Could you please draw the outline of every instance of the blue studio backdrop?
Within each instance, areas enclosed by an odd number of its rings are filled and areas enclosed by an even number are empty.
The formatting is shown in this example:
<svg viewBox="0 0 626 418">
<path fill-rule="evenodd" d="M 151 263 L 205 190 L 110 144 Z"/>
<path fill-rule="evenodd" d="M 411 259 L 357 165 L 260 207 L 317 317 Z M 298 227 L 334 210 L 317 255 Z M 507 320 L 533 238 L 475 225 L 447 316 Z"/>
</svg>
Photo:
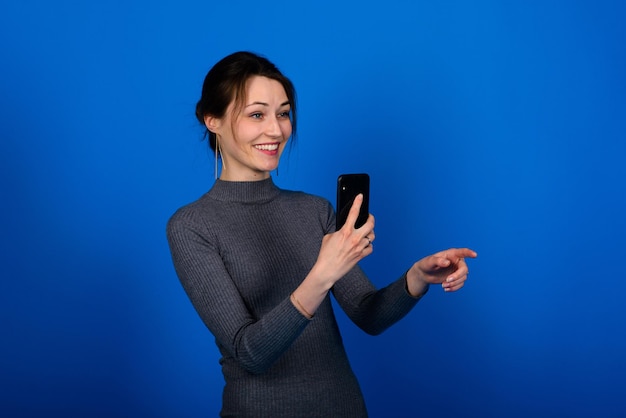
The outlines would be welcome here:
<svg viewBox="0 0 626 418">
<path fill-rule="evenodd" d="M 179 417 L 217 416 L 223 383 L 213 339 L 197 316 L 175 276 L 165 238 L 165 223 L 173 212 L 211 188 L 214 164 L 193 114 L 204 76 L 213 63 L 235 50 L 250 50 L 269 56 L 294 82 L 299 94 L 300 132 L 292 148 L 283 155 L 277 185 L 321 195 L 334 202 L 337 175 L 348 172 L 369 172 L 372 180 L 371 210 L 377 219 L 375 253 L 362 264 L 374 283 L 382 287 L 399 276 L 417 259 L 447 247 L 468 246 L 480 253 L 470 264 L 470 279 L 462 291 L 450 295 L 435 287 L 405 319 L 379 337 L 366 336 L 337 311 L 344 339 L 372 417 L 626 417 L 626 309 L 622 301 L 625 290 L 626 214 L 626 8 L 621 1 L 332 1 L 302 2 L 129 1 L 85 2 L 4 1 L 0 7 L 0 313 L 2 318 L 0 416 Z"/>
</svg>

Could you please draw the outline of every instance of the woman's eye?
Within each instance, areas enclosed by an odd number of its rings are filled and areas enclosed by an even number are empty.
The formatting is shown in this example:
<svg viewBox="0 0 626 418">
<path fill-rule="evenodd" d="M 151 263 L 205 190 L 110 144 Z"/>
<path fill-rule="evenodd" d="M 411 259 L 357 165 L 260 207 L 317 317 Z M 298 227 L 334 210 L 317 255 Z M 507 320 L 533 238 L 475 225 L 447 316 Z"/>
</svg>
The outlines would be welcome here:
<svg viewBox="0 0 626 418">
<path fill-rule="evenodd" d="M 278 117 L 283 118 L 289 118 L 290 114 L 290 111 L 285 111 L 280 113 L 279 112 Z"/>
<path fill-rule="evenodd" d="M 262 113 L 258 112 L 254 113 L 250 115 L 252 118 L 259 119 L 262 117 Z"/>
</svg>

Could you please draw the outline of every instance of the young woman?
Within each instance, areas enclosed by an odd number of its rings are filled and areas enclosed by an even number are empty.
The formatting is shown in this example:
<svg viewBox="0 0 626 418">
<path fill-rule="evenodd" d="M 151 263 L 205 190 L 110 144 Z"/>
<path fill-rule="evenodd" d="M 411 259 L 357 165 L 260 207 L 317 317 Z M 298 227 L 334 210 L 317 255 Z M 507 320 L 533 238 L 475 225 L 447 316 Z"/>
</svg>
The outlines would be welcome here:
<svg viewBox="0 0 626 418">
<path fill-rule="evenodd" d="M 224 58 L 208 72 L 196 110 L 197 119 L 206 127 L 210 146 L 215 152 L 222 160 L 222 170 L 211 189 L 198 200 L 179 209 L 168 222 L 167 235 L 177 274 L 194 307 L 214 337 L 222 356 L 220 362 L 225 380 L 221 416 L 258 417 L 366 417 L 367 412 L 360 388 L 347 358 L 331 304 L 329 292 L 354 323 L 368 333 L 379 334 L 407 314 L 427 291 L 430 284 L 441 284 L 445 291 L 456 291 L 464 285 L 469 270 L 463 258 L 477 256 L 473 250 L 451 249 L 423 258 L 385 288 L 377 290 L 356 263 L 372 253 L 375 236 L 373 215 L 360 229 L 354 227 L 362 199 L 357 197 L 344 226 L 335 232 L 335 213 L 328 200 L 308 194 L 278 189 L 269 174 L 278 167 L 281 153 L 297 127 L 295 91 L 291 82 L 267 59 L 248 52 L 238 52 Z"/>
</svg>

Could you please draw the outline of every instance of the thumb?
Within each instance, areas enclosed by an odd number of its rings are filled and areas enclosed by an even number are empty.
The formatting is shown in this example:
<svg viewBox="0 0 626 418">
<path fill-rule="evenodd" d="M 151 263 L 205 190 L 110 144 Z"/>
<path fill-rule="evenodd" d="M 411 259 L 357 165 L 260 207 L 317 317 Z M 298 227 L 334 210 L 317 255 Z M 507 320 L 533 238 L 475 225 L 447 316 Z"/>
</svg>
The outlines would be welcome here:
<svg viewBox="0 0 626 418">
<path fill-rule="evenodd" d="M 444 268 L 450 266 L 451 262 L 448 258 L 444 257 L 436 257 L 436 267 L 442 267 Z"/>
<path fill-rule="evenodd" d="M 451 265 L 451 261 L 444 256 L 437 255 L 433 255 L 423 260 L 424 262 L 423 266 L 426 271 L 434 271 L 441 268 L 445 268 Z"/>
</svg>

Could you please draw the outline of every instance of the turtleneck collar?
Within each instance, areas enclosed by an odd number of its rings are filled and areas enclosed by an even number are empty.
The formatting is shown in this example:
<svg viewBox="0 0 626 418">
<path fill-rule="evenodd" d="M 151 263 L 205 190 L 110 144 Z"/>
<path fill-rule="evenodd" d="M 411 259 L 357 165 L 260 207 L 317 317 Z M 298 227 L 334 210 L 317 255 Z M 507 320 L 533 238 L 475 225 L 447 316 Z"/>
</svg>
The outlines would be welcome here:
<svg viewBox="0 0 626 418">
<path fill-rule="evenodd" d="M 221 201 L 241 203 L 262 203 L 270 201 L 280 193 L 280 189 L 274 184 L 272 178 L 270 177 L 267 179 L 256 181 L 225 181 L 217 179 L 208 194 L 210 198 Z"/>
</svg>

